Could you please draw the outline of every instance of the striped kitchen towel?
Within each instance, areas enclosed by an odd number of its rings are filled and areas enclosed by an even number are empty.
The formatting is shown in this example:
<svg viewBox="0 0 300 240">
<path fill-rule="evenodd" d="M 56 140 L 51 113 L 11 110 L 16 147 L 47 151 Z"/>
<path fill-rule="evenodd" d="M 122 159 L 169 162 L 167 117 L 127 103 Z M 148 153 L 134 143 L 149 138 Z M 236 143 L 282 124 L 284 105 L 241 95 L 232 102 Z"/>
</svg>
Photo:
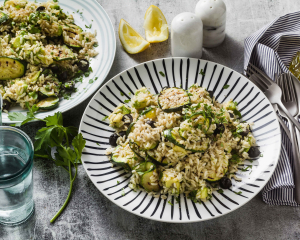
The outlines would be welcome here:
<svg viewBox="0 0 300 240">
<path fill-rule="evenodd" d="M 246 69 L 249 63 L 250 62 L 261 69 L 273 80 L 280 74 L 288 71 L 288 67 L 293 57 L 300 49 L 300 12 L 295 12 L 279 17 L 269 24 L 245 39 L 244 69 Z M 283 205 L 298 206 L 294 199 L 293 192 L 294 186 L 292 157 L 291 142 L 282 130 L 282 146 L 279 161 L 276 169 L 270 180 L 262 191 L 263 201 L 272 205 Z"/>
</svg>

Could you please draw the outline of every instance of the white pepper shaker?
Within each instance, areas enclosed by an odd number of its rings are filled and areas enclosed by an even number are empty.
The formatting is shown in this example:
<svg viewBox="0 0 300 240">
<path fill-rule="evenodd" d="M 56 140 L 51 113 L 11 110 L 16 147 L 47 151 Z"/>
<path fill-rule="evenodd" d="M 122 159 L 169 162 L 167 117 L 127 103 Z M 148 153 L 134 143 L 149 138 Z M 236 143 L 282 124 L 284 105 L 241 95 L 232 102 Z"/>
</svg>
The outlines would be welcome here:
<svg viewBox="0 0 300 240">
<path fill-rule="evenodd" d="M 226 7 L 225 3 L 221 0 L 200 0 L 197 4 L 195 10 L 196 15 L 202 19 L 203 25 L 203 47 L 210 48 L 215 47 L 219 45 L 224 41 L 225 37 L 226 14 Z"/>
<path fill-rule="evenodd" d="M 171 51 L 173 57 L 182 57 L 201 58 L 202 54 L 203 30 L 203 25 L 201 19 L 197 17 L 194 13 L 185 12 L 176 16 L 173 20 L 171 26 Z"/>
</svg>

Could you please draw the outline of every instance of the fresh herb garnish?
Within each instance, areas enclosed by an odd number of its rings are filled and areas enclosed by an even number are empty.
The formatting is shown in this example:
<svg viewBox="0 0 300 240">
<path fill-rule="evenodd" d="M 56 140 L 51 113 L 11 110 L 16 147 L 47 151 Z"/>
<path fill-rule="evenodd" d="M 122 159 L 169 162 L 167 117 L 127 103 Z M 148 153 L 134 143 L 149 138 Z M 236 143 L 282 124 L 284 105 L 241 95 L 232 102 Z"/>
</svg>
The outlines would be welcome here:
<svg viewBox="0 0 300 240">
<path fill-rule="evenodd" d="M 121 181 L 117 181 L 117 184 L 121 183 L 119 182 Z"/>
<path fill-rule="evenodd" d="M 89 26 L 85 25 L 86 28 L 91 29 L 92 25 L 91 23 Z"/>
<path fill-rule="evenodd" d="M 120 95 L 123 96 L 124 96 L 124 93 L 120 91 Z"/>
<path fill-rule="evenodd" d="M 69 174 L 70 180 L 70 186 L 68 195 L 62 207 L 50 221 L 52 224 L 57 219 L 69 203 L 75 179 L 76 180 L 78 164 L 81 164 L 81 159 L 82 151 L 85 146 L 86 141 L 83 138 L 81 133 L 78 134 L 78 129 L 72 126 L 66 127 L 63 126 L 63 117 L 61 112 L 57 112 L 53 115 L 42 119 L 36 118 L 35 115 L 39 108 L 34 104 L 30 109 L 29 103 L 26 101 L 26 106 L 29 111 L 26 116 L 21 113 L 9 113 L 8 118 L 13 121 L 23 121 L 20 123 L 12 124 L 12 126 L 20 126 L 32 121 L 36 121 L 36 120 L 45 122 L 46 126 L 39 129 L 35 137 L 34 148 L 34 156 L 38 158 L 51 159 L 56 165 L 61 167 Z M 75 173 L 71 170 L 75 168 Z"/>
<path fill-rule="evenodd" d="M 227 84 L 223 86 L 223 89 L 226 89 L 230 87 L 230 85 L 227 85 Z"/>
<path fill-rule="evenodd" d="M 132 100 L 128 99 L 123 101 L 126 103 L 128 103 Z"/>
<path fill-rule="evenodd" d="M 252 169 L 252 165 L 249 166 L 248 166 L 245 168 L 241 169 L 241 171 L 245 172 L 249 170 L 247 169 Z"/>
<path fill-rule="evenodd" d="M 236 109 L 234 109 L 233 112 L 235 115 L 239 116 L 240 119 L 242 116 L 240 112 L 241 111 L 239 111 Z"/>
<path fill-rule="evenodd" d="M 189 200 L 190 199 L 195 203 L 199 202 L 198 201 L 196 198 L 197 192 L 197 190 L 193 190 L 195 191 L 191 191 L 188 196 Z"/>
<path fill-rule="evenodd" d="M 224 192 L 223 189 L 218 189 L 217 192 L 221 194 L 222 193 Z"/>
<path fill-rule="evenodd" d="M 92 79 L 91 79 L 89 80 L 89 84 L 91 84 L 95 81 Z"/>
<path fill-rule="evenodd" d="M 235 194 L 240 195 L 243 193 L 241 191 L 237 192 L 233 191 Z"/>
<path fill-rule="evenodd" d="M 102 146 L 98 143 L 95 143 L 99 146 Z"/>
<path fill-rule="evenodd" d="M 205 76 L 205 72 L 204 74 L 203 69 L 201 69 L 199 74 L 203 75 L 204 76 Z"/>
<path fill-rule="evenodd" d="M 171 200 L 169 200 L 168 202 L 172 207 L 173 205 L 173 203 L 172 205 Z"/>
<path fill-rule="evenodd" d="M 165 77 L 165 74 L 161 71 L 159 72 L 161 76 Z"/>
<path fill-rule="evenodd" d="M 180 201 L 180 197 L 178 196 L 179 197 L 175 197 L 175 198 L 177 205 Z"/>
</svg>

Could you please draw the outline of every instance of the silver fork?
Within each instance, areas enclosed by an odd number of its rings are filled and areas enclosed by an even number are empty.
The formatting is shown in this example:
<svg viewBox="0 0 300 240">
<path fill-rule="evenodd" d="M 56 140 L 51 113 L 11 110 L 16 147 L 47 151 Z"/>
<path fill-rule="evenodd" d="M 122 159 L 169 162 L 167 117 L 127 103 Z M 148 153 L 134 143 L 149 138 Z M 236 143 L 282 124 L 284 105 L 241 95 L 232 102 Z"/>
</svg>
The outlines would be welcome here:
<svg viewBox="0 0 300 240">
<path fill-rule="evenodd" d="M 288 110 L 294 117 L 297 116 L 298 112 L 299 112 L 298 107 L 297 98 L 293 82 L 286 76 L 289 74 L 283 73 L 276 81 L 279 87 L 281 87 L 282 91 L 282 102 Z M 295 133 L 295 129 L 290 120 L 288 119 L 289 124 L 291 131 L 291 137 L 292 147 L 294 166 L 294 174 L 295 194 L 295 198 L 297 203 L 300 203 L 300 155 L 298 149 L 296 137 Z"/>
<path fill-rule="evenodd" d="M 285 132 L 290 141 L 291 141 L 291 136 L 290 131 L 287 127 L 286 125 L 281 118 L 277 116 L 277 118 L 281 126 Z M 286 116 L 281 110 L 279 112 L 279 109 L 277 105 L 278 104 L 272 104 L 273 108 L 274 108 L 275 112 L 278 112 L 280 116 L 286 120 L 289 119 Z M 250 79 L 253 83 L 255 81 L 254 78 L 257 78 L 255 74 L 252 74 L 250 78 L 249 76 L 249 81 Z M 243 74 L 241 75 L 244 75 L 247 79 L 247 76 Z M 282 113 L 284 114 L 281 114 Z"/>
<path fill-rule="evenodd" d="M 266 96 L 272 104 L 277 104 L 279 107 L 287 116 L 297 128 L 300 132 L 300 123 L 296 121 L 286 108 L 282 103 L 281 100 L 282 95 L 282 91 L 278 85 L 274 82 L 266 75 L 259 69 L 250 63 L 249 62 L 249 67 L 244 71 L 249 75 L 255 74 L 259 80 L 255 79 L 253 81 L 262 91 Z"/>
</svg>

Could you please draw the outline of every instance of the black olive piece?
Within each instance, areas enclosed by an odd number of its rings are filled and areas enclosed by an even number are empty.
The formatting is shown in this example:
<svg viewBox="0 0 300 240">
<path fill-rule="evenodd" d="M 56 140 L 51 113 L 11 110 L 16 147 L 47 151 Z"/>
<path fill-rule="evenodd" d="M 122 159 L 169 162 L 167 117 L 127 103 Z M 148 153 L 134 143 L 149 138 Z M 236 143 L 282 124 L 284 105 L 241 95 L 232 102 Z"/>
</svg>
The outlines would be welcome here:
<svg viewBox="0 0 300 240">
<path fill-rule="evenodd" d="M 156 121 L 148 120 L 145 122 L 152 127 L 150 128 L 156 128 L 156 127 L 155 124 L 154 126 L 155 122 Z"/>
<path fill-rule="evenodd" d="M 229 112 L 229 114 L 230 118 L 234 118 L 235 117 L 233 113 Z"/>
<path fill-rule="evenodd" d="M 130 121 L 131 122 L 127 122 L 123 125 L 127 125 L 127 126 L 131 124 L 133 121 L 133 119 L 131 115 L 130 114 L 126 114 L 122 117 L 122 121 L 124 122 L 129 119 Z"/>
<path fill-rule="evenodd" d="M 249 131 L 248 128 L 247 130 L 240 133 L 240 134 L 242 137 L 246 137 L 248 135 Z"/>
<path fill-rule="evenodd" d="M 63 82 L 67 80 L 68 79 L 68 75 L 67 71 L 65 71 L 61 72 L 58 76 L 58 79 Z"/>
<path fill-rule="evenodd" d="M 210 90 L 206 92 L 210 93 L 209 94 L 209 95 L 213 100 L 213 94 L 214 92 Z"/>
<path fill-rule="evenodd" d="M 254 146 L 250 147 L 250 148 L 248 152 L 250 158 L 255 158 L 259 157 L 261 153 L 259 149 L 259 146 Z"/>
<path fill-rule="evenodd" d="M 217 134 L 223 133 L 225 131 L 225 127 L 221 122 L 220 124 L 216 124 L 216 129 L 214 131 L 215 136 Z"/>
<path fill-rule="evenodd" d="M 231 180 L 227 177 L 223 177 L 223 179 L 222 177 L 219 183 L 220 187 L 224 189 L 229 189 L 232 185 L 232 184 Z"/>
<path fill-rule="evenodd" d="M 44 11 L 46 8 L 44 6 L 40 6 L 35 10 L 38 11 Z"/>
<path fill-rule="evenodd" d="M 124 137 L 122 136 L 126 135 L 126 131 L 122 131 L 118 133 L 120 137 Z"/>
<path fill-rule="evenodd" d="M 81 59 L 76 62 L 78 63 L 76 63 L 79 69 L 85 72 L 88 71 L 89 67 L 89 61 L 85 59 Z"/>
<path fill-rule="evenodd" d="M 110 136 L 109 141 L 110 145 L 114 147 L 118 146 L 117 145 L 117 140 L 119 137 L 120 136 L 116 133 L 114 133 Z"/>
<path fill-rule="evenodd" d="M 8 100 L 4 99 L 3 102 L 2 110 L 5 111 L 3 110 L 7 110 L 8 111 L 11 105 L 11 104 Z"/>
<path fill-rule="evenodd" d="M 55 73 L 57 73 L 59 71 L 59 67 L 55 64 L 53 64 L 48 67 Z"/>
</svg>

